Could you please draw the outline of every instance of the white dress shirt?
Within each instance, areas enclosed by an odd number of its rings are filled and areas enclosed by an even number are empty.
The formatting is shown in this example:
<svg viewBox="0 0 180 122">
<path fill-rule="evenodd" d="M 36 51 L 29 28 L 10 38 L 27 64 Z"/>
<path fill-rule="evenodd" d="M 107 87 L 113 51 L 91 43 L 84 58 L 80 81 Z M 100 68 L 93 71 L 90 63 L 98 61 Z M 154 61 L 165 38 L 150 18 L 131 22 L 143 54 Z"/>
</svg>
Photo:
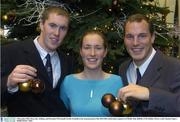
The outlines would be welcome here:
<svg viewBox="0 0 180 122">
<path fill-rule="evenodd" d="M 154 56 L 156 52 L 154 48 L 153 49 L 150 56 L 148 58 L 143 64 L 138 67 L 134 62 L 135 61 L 131 62 L 131 63 L 128 68 L 126 74 L 128 82 L 129 83 L 137 84 L 136 83 L 137 76 L 136 72 L 136 68 L 139 68 L 140 73 L 143 78 L 144 73 L 146 70 L 149 64 Z"/>
<path fill-rule="evenodd" d="M 52 69 L 53 75 L 53 88 L 55 88 L 61 75 L 61 71 L 60 60 L 58 53 L 55 51 L 49 53 L 50 54 L 51 58 Z M 46 56 L 48 53 L 46 50 L 42 48 L 38 42 L 38 36 L 34 41 L 34 43 L 40 55 L 44 65 L 45 66 L 47 59 L 46 61 Z"/>
</svg>

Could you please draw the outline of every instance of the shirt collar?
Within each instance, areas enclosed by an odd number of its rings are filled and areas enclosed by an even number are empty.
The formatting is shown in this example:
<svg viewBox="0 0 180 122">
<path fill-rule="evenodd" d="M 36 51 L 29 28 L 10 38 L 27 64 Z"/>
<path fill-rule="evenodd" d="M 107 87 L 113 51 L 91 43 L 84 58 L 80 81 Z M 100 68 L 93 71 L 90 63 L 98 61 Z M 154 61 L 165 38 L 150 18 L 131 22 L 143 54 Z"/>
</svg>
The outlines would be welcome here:
<svg viewBox="0 0 180 122">
<path fill-rule="evenodd" d="M 142 77 L 147 68 L 149 64 L 154 56 L 156 52 L 156 51 L 153 47 L 151 54 L 148 58 L 143 64 L 138 67 L 134 62 L 133 60 L 133 65 L 135 69 L 137 68 L 139 68 L 139 70 Z M 135 71 L 136 71 L 137 70 L 135 70 Z"/>
<path fill-rule="evenodd" d="M 52 56 L 54 55 L 56 51 L 51 52 L 47 52 L 46 50 L 42 48 L 38 41 L 39 36 L 38 38 L 37 36 L 34 40 L 34 43 L 40 55 L 42 60 L 44 60 L 47 54 L 49 53 L 51 57 Z"/>
</svg>

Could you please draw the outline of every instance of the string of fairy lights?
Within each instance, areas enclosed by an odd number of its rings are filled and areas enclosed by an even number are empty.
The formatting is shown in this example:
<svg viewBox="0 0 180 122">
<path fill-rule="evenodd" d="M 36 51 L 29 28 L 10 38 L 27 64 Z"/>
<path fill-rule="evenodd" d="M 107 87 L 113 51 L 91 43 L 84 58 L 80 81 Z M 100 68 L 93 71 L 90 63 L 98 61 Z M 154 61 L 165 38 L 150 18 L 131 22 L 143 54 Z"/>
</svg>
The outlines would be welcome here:
<svg viewBox="0 0 180 122">
<path fill-rule="evenodd" d="M 66 4 L 61 2 L 45 0 L 41 1 L 37 0 L 26 0 L 25 3 L 22 4 L 17 7 L 21 8 L 25 8 L 29 10 L 27 11 L 16 12 L 14 9 L 5 15 L 1 16 L 4 20 L 8 20 L 11 16 L 16 16 L 24 14 L 26 14 L 28 15 L 27 16 L 20 19 L 19 18 L 18 24 L 22 22 L 22 21 L 26 21 L 28 23 L 23 23 L 23 25 L 27 26 L 36 23 L 38 23 L 40 18 L 41 13 L 44 9 L 45 7 L 50 5 L 62 7 L 64 8 L 71 13 L 71 19 L 73 19 L 77 21 L 82 21 L 81 19 L 90 15 L 95 14 L 100 10 L 103 8 L 100 8 L 96 10 L 95 10 L 90 13 L 82 15 L 83 14 L 83 10 L 81 8 L 80 13 L 72 9 Z M 123 8 L 121 8 L 121 15 L 123 15 L 124 16 L 120 18 L 110 25 L 106 24 L 105 24 L 103 29 L 105 30 L 112 31 L 116 30 L 119 35 L 121 31 L 122 33 L 123 28 L 123 24 L 127 17 L 128 16 L 124 13 L 123 12 Z M 154 25 L 156 26 L 160 29 L 159 30 L 163 29 L 168 31 L 165 33 L 157 33 L 163 37 L 164 34 L 173 35 L 171 34 L 178 35 L 180 39 L 180 33 L 178 29 L 171 30 L 177 26 L 177 25 L 171 23 L 167 23 L 167 24 L 163 26 L 161 25 Z M 156 17 L 156 19 L 166 19 L 162 17 L 157 16 L 159 15 L 148 14 L 147 17 L 151 18 L 149 19 Z M 156 1 L 152 2 L 143 2 L 144 5 L 148 5 L 150 4 L 155 6 L 158 5 L 158 2 Z M 119 6 L 116 0 L 114 0 L 113 4 Z M 109 11 L 112 11 L 111 7 L 110 9 L 109 7 Z M 99 27 L 94 27 L 94 29 L 97 29 Z M 167 30 L 168 28 L 172 28 L 168 30 Z M 27 14 L 28 13 L 32 13 L 31 14 Z M 12 18 L 15 19 L 15 18 L 16 17 Z M 178 26 L 177 28 L 179 28 Z M 169 31 L 170 30 L 172 31 Z M 120 36 L 121 38 L 121 35 Z"/>
<path fill-rule="evenodd" d="M 71 18 L 71 19 L 77 21 L 75 22 L 80 23 L 84 20 L 82 19 L 85 18 L 89 16 L 94 15 L 103 9 L 104 8 L 99 8 L 88 13 L 84 13 L 83 9 L 81 9 L 77 10 L 70 7 L 69 6 L 69 5 L 62 2 L 53 1 L 47 0 L 27 0 L 22 4 L 18 6 L 21 10 L 22 11 L 17 11 L 13 10 L 2 16 L 2 19 L 7 21 L 11 20 L 15 21 L 16 17 L 17 16 L 26 15 L 28 16 L 24 16 L 17 21 L 19 23 L 13 23 L 16 24 L 23 24 L 24 26 L 28 26 L 39 23 L 41 13 L 44 9 L 45 7 L 50 5 L 62 7 L 68 11 L 70 12 Z M 115 21 L 106 23 L 103 23 L 103 25 L 94 26 L 93 29 L 99 29 L 105 32 L 116 32 L 118 35 L 120 40 L 116 40 L 116 43 L 119 44 L 123 37 L 123 29 L 124 23 L 128 16 L 124 11 L 124 8 L 119 4 L 117 0 L 113 0 L 113 1 L 112 5 L 116 7 L 120 10 L 118 14 L 122 15 L 120 17 L 115 19 Z M 156 34 L 165 40 L 168 40 L 167 36 L 173 38 L 175 38 L 177 42 L 175 43 L 180 43 L 180 27 L 175 23 L 176 24 L 170 23 L 166 23 L 165 25 L 154 23 L 155 28 L 157 29 Z M 151 14 L 147 14 L 147 18 L 165 21 L 165 15 L 162 15 L 154 13 L 149 13 Z M 142 5 L 144 5 L 151 6 L 151 9 L 159 4 L 157 1 L 151 1 L 147 2 L 143 2 Z M 7 37 L 8 30 L 8 26 L 4 25 L 4 27 L 0 29 L 0 35 L 3 36 Z M 109 65 L 109 72 L 112 73 L 114 69 L 114 66 L 104 63 L 104 65 Z M 107 8 L 107 11 L 111 13 L 112 11 L 113 13 L 113 8 Z M 172 49 L 172 44 L 168 44 L 170 45 L 168 50 Z M 178 54 L 177 56 L 175 57 L 180 58 Z"/>
</svg>

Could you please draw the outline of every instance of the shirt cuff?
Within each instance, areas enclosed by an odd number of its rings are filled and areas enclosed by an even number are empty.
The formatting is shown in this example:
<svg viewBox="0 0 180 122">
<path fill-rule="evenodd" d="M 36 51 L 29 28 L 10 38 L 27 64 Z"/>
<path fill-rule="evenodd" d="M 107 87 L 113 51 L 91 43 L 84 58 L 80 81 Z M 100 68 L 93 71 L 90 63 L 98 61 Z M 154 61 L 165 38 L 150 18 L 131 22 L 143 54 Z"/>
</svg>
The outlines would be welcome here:
<svg viewBox="0 0 180 122">
<path fill-rule="evenodd" d="M 8 87 L 8 92 L 12 94 L 18 91 L 19 89 L 19 87 L 17 86 L 15 87 Z"/>
</svg>

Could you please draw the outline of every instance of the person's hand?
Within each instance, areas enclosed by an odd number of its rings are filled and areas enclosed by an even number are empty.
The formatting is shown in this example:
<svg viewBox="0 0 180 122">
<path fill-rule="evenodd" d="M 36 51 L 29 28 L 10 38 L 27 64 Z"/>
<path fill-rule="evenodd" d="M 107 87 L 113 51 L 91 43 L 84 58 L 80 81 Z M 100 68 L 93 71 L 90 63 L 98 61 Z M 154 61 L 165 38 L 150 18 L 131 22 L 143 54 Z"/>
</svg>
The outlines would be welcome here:
<svg viewBox="0 0 180 122">
<path fill-rule="evenodd" d="M 124 87 L 119 90 L 118 95 L 119 99 L 123 100 L 125 103 L 127 102 L 128 98 L 134 98 L 138 100 L 149 100 L 149 89 L 145 87 L 139 85 L 133 84 L 129 84 L 129 85 Z"/>
<path fill-rule="evenodd" d="M 8 77 L 7 82 L 7 87 L 16 87 L 18 83 L 24 82 L 31 79 L 35 79 L 33 78 L 36 77 L 37 73 L 36 75 L 37 70 L 33 67 L 28 65 L 17 65 L 13 70 Z"/>
</svg>

